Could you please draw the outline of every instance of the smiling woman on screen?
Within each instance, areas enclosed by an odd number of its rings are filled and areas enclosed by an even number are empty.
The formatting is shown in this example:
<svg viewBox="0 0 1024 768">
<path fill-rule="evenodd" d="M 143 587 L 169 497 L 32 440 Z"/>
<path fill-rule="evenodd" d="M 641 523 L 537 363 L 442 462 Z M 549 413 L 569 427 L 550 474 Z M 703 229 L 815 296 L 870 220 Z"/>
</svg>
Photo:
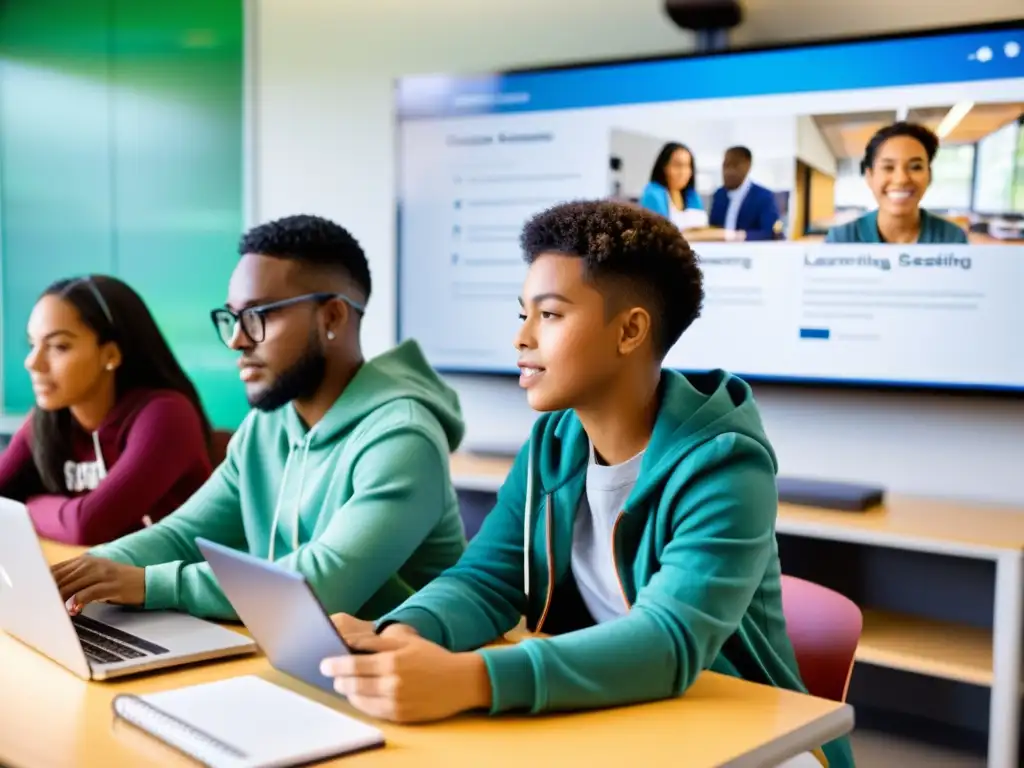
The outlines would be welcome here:
<svg viewBox="0 0 1024 768">
<path fill-rule="evenodd" d="M 24 364 L 31 378 L 37 407 L 0 456 L 0 495 L 25 502 L 38 533 L 45 538 L 78 545 L 100 544 L 141 528 L 146 520 L 157 521 L 185 501 L 210 476 L 209 427 L 194 386 L 181 368 L 142 299 L 129 286 L 111 277 L 96 276 L 59 281 L 50 286 L 34 306 L 28 324 L 29 353 Z"/>
<path fill-rule="evenodd" d="M 861 166 L 861 171 L 879 207 L 849 223 L 830 228 L 825 242 L 840 243 L 883 243 L 966 244 L 968 240 L 965 231 L 955 224 L 921 208 L 920 203 L 932 180 L 931 166 L 939 147 L 939 137 L 925 126 L 914 123 L 898 122 L 878 130 L 867 144 Z"/>
</svg>

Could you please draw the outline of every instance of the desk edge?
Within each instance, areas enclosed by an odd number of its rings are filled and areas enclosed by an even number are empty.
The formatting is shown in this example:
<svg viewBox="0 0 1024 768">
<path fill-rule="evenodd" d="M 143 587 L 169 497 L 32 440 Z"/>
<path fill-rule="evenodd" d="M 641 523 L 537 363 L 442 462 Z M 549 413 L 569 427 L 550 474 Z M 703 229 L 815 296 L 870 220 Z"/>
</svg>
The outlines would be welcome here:
<svg viewBox="0 0 1024 768">
<path fill-rule="evenodd" d="M 854 726 L 854 711 L 851 705 L 844 703 L 835 710 L 772 741 L 746 753 L 722 765 L 721 768 L 760 768 L 767 765 L 775 765 L 822 746 L 833 740 L 852 733 Z"/>
</svg>

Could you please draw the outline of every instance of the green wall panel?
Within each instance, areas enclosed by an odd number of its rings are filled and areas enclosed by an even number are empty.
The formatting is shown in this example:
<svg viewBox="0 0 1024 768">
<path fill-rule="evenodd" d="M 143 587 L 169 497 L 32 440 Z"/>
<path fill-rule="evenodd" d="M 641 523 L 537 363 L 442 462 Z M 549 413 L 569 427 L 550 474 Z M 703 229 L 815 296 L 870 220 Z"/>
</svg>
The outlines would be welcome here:
<svg viewBox="0 0 1024 768">
<path fill-rule="evenodd" d="M 237 261 L 236 247 L 243 224 L 242 204 L 243 68 L 243 12 L 241 2 L 198 0 L 157 3 L 116 0 L 111 81 L 115 92 L 113 122 L 118 145 L 113 177 L 116 223 L 115 254 L 119 275 L 144 295 L 201 392 L 210 416 L 222 426 L 236 426 L 247 409 L 233 354 L 218 341 L 209 319 L 209 310 L 223 303 L 230 274 Z"/>
<path fill-rule="evenodd" d="M 25 319 L 39 291 L 55 277 L 103 271 L 123 278 L 143 295 L 200 391 L 210 417 L 218 426 L 235 427 L 247 409 L 232 355 L 217 341 L 208 318 L 209 309 L 222 303 L 242 226 L 243 14 L 241 0 L 181 0 L 170 4 L 133 0 L 10 0 L 0 4 L 0 237 L 3 271 L 2 303 L 4 380 L 3 405 L 7 412 L 25 412 L 33 402 L 23 369 Z"/>
<path fill-rule="evenodd" d="M 36 297 L 55 277 L 91 271 L 107 272 L 112 269 L 110 111 L 106 108 L 109 61 L 98 53 L 110 47 L 107 0 L 0 2 L 0 225 L 3 293 L 0 299 L 3 330 L 4 411 L 25 412 L 32 402 L 32 391 L 21 363 L 27 351 L 24 326 Z"/>
</svg>

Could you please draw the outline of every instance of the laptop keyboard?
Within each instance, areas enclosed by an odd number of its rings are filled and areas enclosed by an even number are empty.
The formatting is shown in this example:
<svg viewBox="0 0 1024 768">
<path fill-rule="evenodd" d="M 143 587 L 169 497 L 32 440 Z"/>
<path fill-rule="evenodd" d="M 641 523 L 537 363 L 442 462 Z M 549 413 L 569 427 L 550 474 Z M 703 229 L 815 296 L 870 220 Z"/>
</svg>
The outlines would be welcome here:
<svg viewBox="0 0 1024 768">
<path fill-rule="evenodd" d="M 99 663 L 112 663 L 168 653 L 167 649 L 139 637 L 115 628 L 105 623 L 79 615 L 71 617 L 86 657 L 91 661 Z"/>
</svg>

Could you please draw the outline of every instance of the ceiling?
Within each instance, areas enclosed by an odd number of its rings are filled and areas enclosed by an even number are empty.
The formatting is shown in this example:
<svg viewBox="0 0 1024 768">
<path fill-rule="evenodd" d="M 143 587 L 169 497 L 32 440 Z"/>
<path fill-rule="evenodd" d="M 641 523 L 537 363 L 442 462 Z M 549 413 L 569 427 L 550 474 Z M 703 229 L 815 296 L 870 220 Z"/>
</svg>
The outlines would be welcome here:
<svg viewBox="0 0 1024 768">
<path fill-rule="evenodd" d="M 895 109 L 884 111 L 815 116 L 814 120 L 836 159 L 861 158 L 867 143 L 875 131 L 898 119 Z M 999 104 L 976 104 L 945 139 L 943 143 L 973 143 L 1024 115 L 1024 103 L 1003 103 Z M 935 131 L 952 105 L 909 109 L 906 116 L 907 121 L 920 122 Z"/>
<path fill-rule="evenodd" d="M 732 37 L 735 46 L 815 39 L 840 36 L 855 36 L 982 23 L 1000 20 L 1018 20 L 1021 16 L 1022 0 L 973 0 L 969 3 L 926 0 L 857 0 L 741 0 L 745 10 L 743 24 Z M 662 0 L 630 0 L 630 5 L 662 4 Z"/>
</svg>

